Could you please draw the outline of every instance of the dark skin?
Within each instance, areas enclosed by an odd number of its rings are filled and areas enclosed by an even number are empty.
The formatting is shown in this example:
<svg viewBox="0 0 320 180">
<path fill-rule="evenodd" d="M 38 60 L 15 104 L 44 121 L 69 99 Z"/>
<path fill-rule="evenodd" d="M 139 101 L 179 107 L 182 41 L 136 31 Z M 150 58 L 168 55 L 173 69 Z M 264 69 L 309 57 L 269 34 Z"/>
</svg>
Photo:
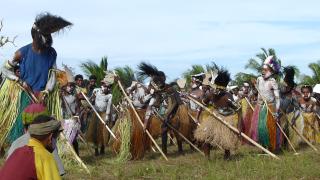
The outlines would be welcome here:
<svg viewBox="0 0 320 180">
<path fill-rule="evenodd" d="M 75 84 L 70 82 L 68 82 L 68 84 L 66 86 L 62 87 L 61 95 L 63 96 L 64 95 L 69 95 L 73 93 L 74 93 L 75 89 Z M 77 105 L 75 114 L 71 114 L 74 116 L 80 111 L 80 102 L 78 98 L 76 98 Z M 64 105 L 65 105 L 65 103 L 61 104 Z"/>
<path fill-rule="evenodd" d="M 13 58 L 13 62 L 17 64 L 19 64 L 22 58 L 22 55 L 20 51 L 16 51 Z M 19 82 L 24 89 L 29 92 L 33 92 L 29 85 L 25 82 Z M 33 40 L 32 45 L 32 50 L 37 53 L 40 54 L 42 52 L 37 46 L 35 42 Z M 40 103 L 44 103 L 47 96 L 45 93 L 40 93 L 39 97 L 38 98 L 38 99 Z"/>
<path fill-rule="evenodd" d="M 75 81 L 77 86 L 82 87 L 83 85 L 83 79 L 81 78 L 77 78 L 79 79 L 75 79 L 77 80 Z"/>
</svg>

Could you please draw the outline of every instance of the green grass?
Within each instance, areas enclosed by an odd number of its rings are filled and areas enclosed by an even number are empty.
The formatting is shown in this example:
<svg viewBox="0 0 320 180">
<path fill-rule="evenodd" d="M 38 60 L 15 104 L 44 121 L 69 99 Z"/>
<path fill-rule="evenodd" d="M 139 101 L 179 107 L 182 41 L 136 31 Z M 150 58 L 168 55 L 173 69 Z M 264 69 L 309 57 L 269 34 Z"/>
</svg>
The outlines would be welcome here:
<svg viewBox="0 0 320 180">
<path fill-rule="evenodd" d="M 120 164 L 114 162 L 115 157 L 109 150 L 106 155 L 95 157 L 82 150 L 82 158 L 92 172 L 91 177 L 75 164 L 68 163 L 66 167 L 68 174 L 64 176 L 64 179 L 185 179 L 183 180 L 192 179 L 320 179 L 320 154 L 315 153 L 312 149 L 306 147 L 299 149 L 300 155 L 295 155 L 291 152 L 285 152 L 279 155 L 282 160 L 275 160 L 268 156 L 263 155 L 259 155 L 260 151 L 252 147 L 243 146 L 233 155 L 231 160 L 227 161 L 223 160 L 223 152 L 216 150 L 212 151 L 210 160 L 208 160 L 196 152 L 191 152 L 187 146 L 184 156 L 176 154 L 176 147 L 172 146 L 169 149 L 168 162 L 163 159 L 159 153 L 152 152 L 148 153 L 144 159 L 140 161 L 131 161 Z"/>
</svg>

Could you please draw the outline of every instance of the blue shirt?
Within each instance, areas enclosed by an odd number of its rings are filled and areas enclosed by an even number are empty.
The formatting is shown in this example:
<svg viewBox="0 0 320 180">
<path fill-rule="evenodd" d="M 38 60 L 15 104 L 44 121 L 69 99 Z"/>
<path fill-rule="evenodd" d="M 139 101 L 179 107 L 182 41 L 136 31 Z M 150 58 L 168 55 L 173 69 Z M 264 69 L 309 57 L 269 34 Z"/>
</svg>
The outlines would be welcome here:
<svg viewBox="0 0 320 180">
<path fill-rule="evenodd" d="M 28 84 L 34 92 L 38 92 L 44 90 L 46 86 L 48 79 L 49 70 L 53 68 L 53 66 L 56 62 L 57 53 L 56 53 L 55 49 L 51 47 L 47 49 L 40 53 L 35 52 L 32 48 L 32 44 L 29 44 L 19 49 L 20 54 L 21 53 L 22 57 L 20 61 L 20 78 Z"/>
</svg>

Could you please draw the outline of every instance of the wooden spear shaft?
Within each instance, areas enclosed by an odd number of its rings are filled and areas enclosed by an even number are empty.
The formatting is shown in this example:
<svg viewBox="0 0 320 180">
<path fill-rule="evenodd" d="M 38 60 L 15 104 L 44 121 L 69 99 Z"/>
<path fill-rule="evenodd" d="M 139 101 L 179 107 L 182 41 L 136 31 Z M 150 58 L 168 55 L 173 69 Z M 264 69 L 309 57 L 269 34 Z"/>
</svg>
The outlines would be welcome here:
<svg viewBox="0 0 320 180">
<path fill-rule="evenodd" d="M 107 129 L 114 139 L 118 140 L 112 131 L 104 121 L 94 107 L 90 102 L 86 95 L 82 92 L 81 93 L 90 106 L 93 110 L 98 118 L 105 127 Z"/>
<path fill-rule="evenodd" d="M 298 130 L 295 126 L 296 125 L 291 124 L 291 123 L 286 117 L 286 119 L 295 132 L 309 145 L 314 151 L 318 152 L 318 149 L 314 146 L 313 146 L 311 142 L 306 139 Z"/>
<path fill-rule="evenodd" d="M 290 146 L 293 150 L 295 153 L 296 154 L 298 154 L 293 145 L 286 134 L 281 127 L 277 121 L 276 124 L 280 130 L 283 135 L 284 135 L 288 142 Z M 250 107 L 251 107 L 252 111 L 254 111 L 254 108 L 253 107 L 246 97 L 245 98 L 246 100 Z M 270 113 L 272 114 L 271 110 L 267 107 L 267 108 Z M 267 106 L 267 103 L 266 105 Z"/>
<path fill-rule="evenodd" d="M 242 136 L 245 139 L 257 147 L 262 150 L 266 153 L 270 155 L 272 157 L 279 160 L 280 158 L 268 150 L 263 147 L 259 144 L 257 143 L 249 137 L 243 133 L 240 133 L 239 130 L 234 127 L 227 122 L 222 119 L 216 115 L 216 114 L 199 102 L 193 98 L 188 95 L 187 96 L 188 98 L 193 101 L 204 109 L 208 112 L 217 120 L 223 124 L 231 130 L 238 135 Z"/>
<path fill-rule="evenodd" d="M 144 125 L 139 115 L 132 104 L 130 99 L 126 93 L 120 81 L 119 80 L 117 81 L 119 86 L 127 101 L 129 105 L 132 109 L 138 120 L 142 127 L 144 127 Z M 146 133 L 153 143 L 164 158 L 164 159 L 168 161 L 168 159 L 161 149 L 156 142 L 148 130 L 149 129 L 146 129 Z M 113 71 L 114 75 L 116 75 L 115 72 L 114 73 Z"/>
<path fill-rule="evenodd" d="M 158 112 L 154 111 L 161 121 L 167 125 L 168 125 L 168 127 L 177 133 L 179 133 L 177 134 L 181 137 L 194 148 L 201 154 L 204 156 L 206 155 L 191 142 L 180 132 L 176 129 L 170 124 L 165 122 L 163 118 L 162 118 Z"/>
<path fill-rule="evenodd" d="M 64 134 L 61 133 L 60 135 L 63 141 L 65 141 L 68 147 L 76 159 L 88 174 L 91 175 L 91 174 L 88 168 L 78 155 L 77 155 L 69 141 L 68 141 L 64 135 Z"/>
</svg>

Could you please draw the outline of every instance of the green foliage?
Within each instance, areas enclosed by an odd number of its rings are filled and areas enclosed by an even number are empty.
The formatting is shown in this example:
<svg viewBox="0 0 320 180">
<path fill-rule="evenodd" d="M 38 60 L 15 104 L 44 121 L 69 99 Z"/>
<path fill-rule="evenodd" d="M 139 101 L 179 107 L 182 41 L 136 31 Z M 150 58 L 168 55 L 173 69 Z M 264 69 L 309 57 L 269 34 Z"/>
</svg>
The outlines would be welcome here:
<svg viewBox="0 0 320 180">
<path fill-rule="evenodd" d="M 257 76 L 251 73 L 249 74 L 240 72 L 235 75 L 234 85 L 240 86 L 239 87 L 243 85 L 243 83 L 248 82 L 246 83 L 250 83 L 253 81 L 251 80 L 256 80 L 257 78 Z"/>
<path fill-rule="evenodd" d="M 115 70 L 115 71 L 119 78 L 122 84 L 125 88 L 129 87 L 131 85 L 132 81 L 136 81 L 136 79 L 134 71 L 131 67 L 127 66 L 123 67 L 117 67 Z"/>
<path fill-rule="evenodd" d="M 259 75 L 262 73 L 262 67 L 261 67 L 267 57 L 272 55 L 273 57 L 274 55 L 275 60 L 279 62 L 281 66 L 281 61 L 277 56 L 275 50 L 273 48 L 269 48 L 267 51 L 265 48 L 261 48 L 262 52 L 257 54 L 256 53 L 256 58 L 252 58 L 247 61 L 249 62 L 245 65 L 245 69 L 249 69 L 253 71 L 257 77 Z"/>
<path fill-rule="evenodd" d="M 309 67 L 312 71 L 312 76 L 304 75 L 302 77 L 302 83 L 305 84 L 306 84 L 314 86 L 315 84 L 319 84 L 320 82 L 320 61 L 315 62 L 317 63 L 311 63 L 310 62 Z"/>
<path fill-rule="evenodd" d="M 268 156 L 264 155 L 259 155 L 260 151 L 253 147 L 243 146 L 233 154 L 231 160 L 227 161 L 223 159 L 223 152 L 217 150 L 212 150 L 210 160 L 206 159 L 198 153 L 190 151 L 185 144 L 186 151 L 184 155 L 176 155 L 177 146 L 170 146 L 168 150 L 168 154 L 169 161 L 165 161 L 158 152 L 149 151 L 143 160 L 117 164 L 113 163 L 116 158 L 110 150 L 105 155 L 95 159 L 92 155 L 87 155 L 85 150 L 81 151 L 83 160 L 89 167 L 92 172 L 92 176 L 87 175 L 78 165 L 66 166 L 67 173 L 64 178 L 67 179 L 268 179 L 319 179 L 320 175 L 320 156 L 310 148 L 299 148 L 299 155 L 295 156 L 292 151 L 286 151 L 278 155 L 282 160 L 275 160 Z"/>
<path fill-rule="evenodd" d="M 105 76 L 105 71 L 109 70 L 108 69 L 107 65 L 108 67 L 107 57 L 102 57 L 101 62 L 100 60 L 100 65 L 99 65 L 94 62 L 90 60 L 87 61 L 83 63 L 82 62 L 80 66 L 82 70 L 85 74 L 85 75 L 89 77 L 89 76 L 94 75 L 97 77 L 97 83 L 100 87 L 100 83 L 102 79 L 103 80 Z"/>
<path fill-rule="evenodd" d="M 262 66 L 265 60 L 268 56 L 274 56 L 275 60 L 281 65 L 281 60 L 277 57 L 276 52 L 273 48 L 269 48 L 268 50 L 264 48 L 261 48 L 261 52 L 257 54 L 256 54 L 255 58 L 250 58 L 245 66 L 245 69 L 248 69 L 252 71 L 254 73 L 246 73 L 240 72 L 235 75 L 235 77 L 234 84 L 241 85 L 245 82 L 251 82 L 253 78 L 254 79 L 255 79 L 262 74 Z M 277 75 L 275 76 L 277 77 L 275 77 L 279 82 L 282 75 L 281 73 Z M 295 67 L 296 73 L 297 78 L 299 74 L 299 72 L 298 68 Z"/>
<path fill-rule="evenodd" d="M 215 71 L 213 70 L 217 69 L 217 65 L 213 62 L 211 62 L 211 63 L 204 66 L 197 64 L 191 66 L 191 68 L 184 72 L 182 75 L 186 80 L 187 88 L 190 85 L 191 81 L 191 76 L 197 74 L 202 73 L 206 73 L 211 71 Z"/>
</svg>

